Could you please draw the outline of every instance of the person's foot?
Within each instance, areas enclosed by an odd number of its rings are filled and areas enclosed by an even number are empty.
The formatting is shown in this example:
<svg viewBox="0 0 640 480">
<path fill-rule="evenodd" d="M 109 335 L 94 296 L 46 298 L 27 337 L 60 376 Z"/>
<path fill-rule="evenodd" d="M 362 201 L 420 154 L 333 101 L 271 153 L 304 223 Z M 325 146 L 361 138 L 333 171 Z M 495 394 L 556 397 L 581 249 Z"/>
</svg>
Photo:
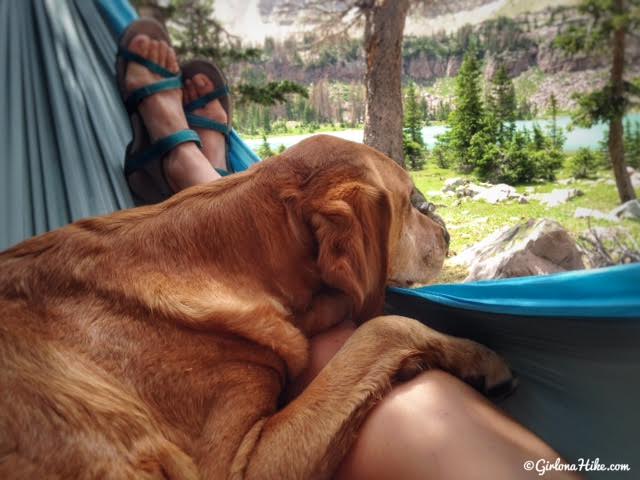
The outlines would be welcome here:
<svg viewBox="0 0 640 480">
<path fill-rule="evenodd" d="M 175 89 L 157 93 L 143 99 L 137 108 L 143 120 L 152 142 L 178 131 L 189 128 L 182 106 L 182 90 Z M 178 145 L 161 160 L 167 182 L 173 191 L 178 191 L 193 185 L 213 180 L 219 177 L 194 143 L 190 142 Z M 180 72 L 175 52 L 166 42 L 153 40 L 146 35 L 142 34 L 134 37 L 127 48 L 132 52 L 159 65 L 173 73 Z M 136 62 L 129 62 L 126 69 L 125 84 L 127 92 L 158 82 L 164 79 Z M 129 175 L 129 183 L 134 191 L 144 197 L 152 195 L 155 187 L 148 173 L 141 169 Z"/>
<path fill-rule="evenodd" d="M 182 93 L 181 89 L 173 89 L 151 95 L 142 100 L 138 108 L 153 142 L 176 131 L 188 128 L 186 119 L 181 107 Z M 151 39 L 146 35 L 141 34 L 134 37 L 128 47 L 130 51 L 137 54 L 146 59 L 159 65 L 173 73 L 178 74 L 179 68 L 175 53 L 166 42 Z M 155 83 L 165 78 L 152 72 L 144 66 L 134 62 L 128 62 L 125 79 L 126 89 L 129 93 L 139 88 Z"/>
<path fill-rule="evenodd" d="M 226 160 L 225 143 L 225 139 L 222 133 L 212 130 L 195 128 L 201 139 L 203 147 L 203 153 L 213 167 L 227 170 Z M 195 75 L 191 78 L 185 80 L 183 101 L 185 105 L 213 91 L 219 86 L 214 84 L 206 75 L 200 73 Z M 213 100 L 203 107 L 192 112 L 196 115 L 204 117 L 222 124 L 226 124 L 228 119 L 227 114 L 219 100 Z"/>
</svg>

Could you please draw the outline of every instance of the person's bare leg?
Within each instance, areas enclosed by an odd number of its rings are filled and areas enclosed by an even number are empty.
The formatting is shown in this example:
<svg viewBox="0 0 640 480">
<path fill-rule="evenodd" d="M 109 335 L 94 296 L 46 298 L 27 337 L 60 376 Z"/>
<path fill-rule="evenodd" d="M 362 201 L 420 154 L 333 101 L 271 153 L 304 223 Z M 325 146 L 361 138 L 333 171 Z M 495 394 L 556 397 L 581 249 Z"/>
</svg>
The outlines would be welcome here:
<svg viewBox="0 0 640 480">
<path fill-rule="evenodd" d="M 225 139 L 222 133 L 213 130 L 194 128 L 202 140 L 203 148 L 203 153 L 213 167 L 226 170 Z M 183 101 L 185 105 L 215 90 L 220 85 L 214 85 L 206 75 L 202 74 L 197 74 L 192 78 L 185 81 Z M 215 100 L 205 105 L 204 107 L 193 112 L 195 114 L 223 124 L 227 123 L 227 114 L 219 100 Z"/>
<path fill-rule="evenodd" d="M 158 93 L 145 98 L 137 107 L 153 142 L 177 131 L 189 128 L 185 116 L 182 105 L 182 90 L 176 89 Z M 195 143 L 186 143 L 178 146 L 163 158 L 163 167 L 170 186 L 175 192 L 193 185 L 204 183 L 220 178 Z M 136 35 L 128 46 L 129 50 L 164 67 L 171 72 L 178 73 L 179 67 L 174 51 L 166 42 L 153 40 L 145 35 Z M 157 75 L 138 63 L 128 62 L 125 80 L 127 91 L 131 92 L 136 89 L 162 80 L 161 76 Z M 143 172 L 135 172 L 130 175 L 129 180 L 135 190 L 153 188 L 145 179 Z"/>
<path fill-rule="evenodd" d="M 498 480 L 539 479 L 537 471 L 526 471 L 523 466 L 526 461 L 544 459 L 554 463 L 559 455 L 538 437 L 505 415 L 472 388 L 445 372 L 432 370 L 424 372 L 409 382 L 395 387 L 369 415 L 354 446 L 342 465 L 336 479 L 369 480 L 393 479 L 414 480 L 444 479 L 451 480 L 483 479 Z M 562 472 L 548 472 L 544 478 L 557 479 L 579 478 Z"/>
<path fill-rule="evenodd" d="M 524 461 L 545 458 L 553 463 L 559 455 L 539 438 L 505 415 L 474 390 L 456 378 L 442 371 L 432 370 L 423 373 L 414 379 L 396 387 L 377 405 L 367 418 L 351 451 L 341 466 L 336 479 L 389 479 L 394 480 L 467 479 L 516 480 L 522 478 L 539 478 L 535 470 L 527 473 L 523 467 Z M 355 325 L 349 322 L 343 323 L 312 338 L 310 367 L 289 391 L 293 397 L 305 388 L 355 330 Z M 544 478 L 575 478 L 565 474 L 548 472 Z"/>
</svg>

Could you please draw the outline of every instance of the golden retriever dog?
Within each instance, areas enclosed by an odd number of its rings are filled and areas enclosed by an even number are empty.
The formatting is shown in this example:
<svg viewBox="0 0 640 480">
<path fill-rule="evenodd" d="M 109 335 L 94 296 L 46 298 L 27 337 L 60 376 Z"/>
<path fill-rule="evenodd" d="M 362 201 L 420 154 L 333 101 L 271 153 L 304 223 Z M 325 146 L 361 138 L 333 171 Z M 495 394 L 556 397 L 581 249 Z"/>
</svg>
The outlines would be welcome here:
<svg viewBox="0 0 640 480">
<path fill-rule="evenodd" d="M 386 284 L 406 285 L 429 281 L 439 272 L 448 247 L 443 225 L 414 208 L 409 200 L 414 188 L 409 175 L 393 161 L 369 147 L 327 136 L 316 136 L 240 174 L 183 191 L 163 203 L 81 221 L 23 242 L 0 255 L 0 479 L 197 479 L 295 479 L 330 478 L 349 449 L 359 426 L 374 404 L 398 379 L 407 379 L 427 368 L 440 368 L 465 380 L 481 383 L 486 391 L 510 381 L 512 373 L 498 355 L 477 343 L 440 334 L 409 318 L 380 315 Z M 309 338 L 350 316 L 360 327 L 300 396 L 285 404 L 282 392 L 308 365 Z"/>
</svg>

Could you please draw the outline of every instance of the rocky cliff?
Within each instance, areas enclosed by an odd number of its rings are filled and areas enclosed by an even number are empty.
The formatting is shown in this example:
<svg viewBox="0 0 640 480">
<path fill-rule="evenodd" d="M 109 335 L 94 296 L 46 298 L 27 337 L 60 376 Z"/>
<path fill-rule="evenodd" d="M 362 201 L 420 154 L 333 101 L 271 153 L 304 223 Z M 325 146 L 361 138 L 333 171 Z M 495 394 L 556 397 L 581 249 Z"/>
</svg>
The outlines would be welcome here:
<svg viewBox="0 0 640 480">
<path fill-rule="evenodd" d="M 530 92 L 530 100 L 540 110 L 544 110 L 549 94 L 553 92 L 559 100 L 560 108 L 573 107 L 572 92 L 588 90 L 606 81 L 606 72 L 610 59 L 605 55 L 578 55 L 571 58 L 552 46 L 556 35 L 573 23 L 582 21 L 577 9 L 565 6 L 553 6 L 531 13 L 523 13 L 510 17 L 498 16 L 473 25 L 468 24 L 454 31 L 440 31 L 428 36 L 412 34 L 405 36 L 404 55 L 404 76 L 422 85 L 429 85 L 442 78 L 455 76 L 460 68 L 464 54 L 473 46 L 483 59 L 485 77 L 489 79 L 499 64 L 504 64 L 513 78 L 535 70 L 542 73 L 539 88 Z M 254 65 L 254 71 L 247 74 L 246 65 L 237 69 L 236 74 L 257 75 L 262 78 L 279 79 L 287 78 L 308 85 L 324 79 L 334 82 L 361 82 L 364 71 L 364 62 L 359 39 L 353 38 L 311 49 L 307 48 L 321 37 L 318 32 L 308 32 L 303 38 L 279 40 L 266 39 L 264 59 Z M 640 42 L 637 36 L 629 36 L 627 43 L 626 62 L 630 78 L 640 75 Z M 485 6 L 503 2 L 489 2 L 481 0 L 467 0 L 451 3 L 450 10 Z M 279 0 L 259 0 L 260 13 L 269 19 L 275 15 Z M 423 9 L 422 13 L 412 12 L 414 26 L 419 23 L 414 16 L 420 14 L 423 21 L 428 12 L 435 16 L 443 12 Z"/>
</svg>

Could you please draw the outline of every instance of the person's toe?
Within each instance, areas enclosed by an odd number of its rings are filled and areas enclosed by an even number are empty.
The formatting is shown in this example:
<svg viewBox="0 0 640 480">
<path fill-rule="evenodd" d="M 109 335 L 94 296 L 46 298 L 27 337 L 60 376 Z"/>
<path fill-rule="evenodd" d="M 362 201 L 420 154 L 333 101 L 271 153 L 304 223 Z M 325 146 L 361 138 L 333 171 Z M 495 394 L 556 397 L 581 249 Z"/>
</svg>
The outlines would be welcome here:
<svg viewBox="0 0 640 480">
<path fill-rule="evenodd" d="M 145 58 L 147 55 L 150 42 L 150 38 L 146 35 L 140 34 L 134 37 L 128 46 L 128 49 L 132 52 Z"/>
<path fill-rule="evenodd" d="M 158 44 L 158 64 L 163 67 L 166 67 L 167 53 L 169 49 L 169 48 L 168 44 L 164 41 L 159 41 Z"/>
<path fill-rule="evenodd" d="M 179 67 L 175 51 L 174 49 L 167 45 L 167 47 L 166 68 L 173 73 L 178 73 Z"/>
<path fill-rule="evenodd" d="M 202 96 L 214 90 L 214 86 L 211 81 L 206 75 L 202 74 L 196 74 L 193 78 L 195 84 L 196 90 L 198 97 Z"/>
<path fill-rule="evenodd" d="M 186 104 L 191 102 L 195 100 L 197 97 L 196 89 L 194 84 L 192 80 L 190 79 L 186 79 L 185 81 L 184 88 L 185 94 L 184 99 L 184 103 Z"/>
<path fill-rule="evenodd" d="M 151 40 L 149 45 L 148 56 L 147 58 L 152 62 L 158 64 L 159 58 L 159 42 L 155 40 Z"/>
</svg>

